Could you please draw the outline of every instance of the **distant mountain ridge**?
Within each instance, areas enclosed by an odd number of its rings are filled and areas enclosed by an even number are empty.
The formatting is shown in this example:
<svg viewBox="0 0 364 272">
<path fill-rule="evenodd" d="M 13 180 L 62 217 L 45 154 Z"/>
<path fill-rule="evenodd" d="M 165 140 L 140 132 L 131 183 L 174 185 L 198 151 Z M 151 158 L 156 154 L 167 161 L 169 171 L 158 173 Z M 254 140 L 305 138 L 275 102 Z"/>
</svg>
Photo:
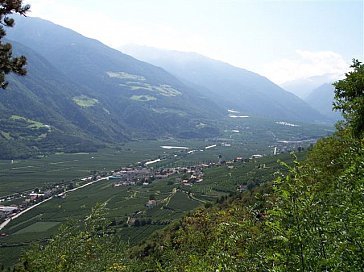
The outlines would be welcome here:
<svg viewBox="0 0 364 272">
<path fill-rule="evenodd" d="M 334 82 L 337 77 L 337 75 L 331 74 L 323 74 L 325 75 L 318 76 L 314 76 L 302 79 L 299 79 L 286 82 L 285 82 L 279 85 L 283 87 L 283 88 L 292 93 L 305 100 L 310 94 L 311 92 L 319 87 L 324 84 L 329 84 L 333 82 Z"/>
<path fill-rule="evenodd" d="M 343 119 L 341 113 L 333 110 L 333 104 L 335 93 L 334 94 L 335 89 L 333 85 L 331 84 L 326 83 L 311 91 L 311 93 L 307 96 L 306 101 L 308 103 L 313 107 L 323 114 L 329 118 L 334 121 L 339 121 L 337 120 Z"/>
<path fill-rule="evenodd" d="M 210 59 L 195 53 L 191 53 L 157 49 L 143 46 L 130 45 L 121 48 L 121 50 L 139 59 L 161 67 L 165 69 L 186 83 L 194 87 L 201 86 L 200 90 L 203 95 L 214 101 L 218 101 L 220 106 L 231 109 L 238 110 L 244 114 L 272 118 L 309 122 L 323 122 L 328 120 L 300 99 L 292 94 L 286 91 L 266 78 L 250 71 L 227 64 L 220 61 Z"/>
<path fill-rule="evenodd" d="M 135 59 L 110 48 L 95 40 L 87 38 L 73 31 L 41 19 L 16 17 L 17 26 L 6 35 L 14 44 L 15 50 L 28 57 L 28 75 L 24 77 L 12 77 L 9 90 L 0 93 L 0 112 L 2 119 L 0 130 L 0 139 L 2 150 L 8 150 L 8 158 L 16 154 L 29 154 L 38 150 L 59 151 L 95 150 L 96 146 L 106 143 L 121 142 L 129 139 L 146 138 L 156 138 L 165 136 L 182 137 L 211 137 L 219 135 L 219 130 L 213 123 L 226 115 L 225 111 L 213 102 L 203 99 L 197 91 L 187 86 L 162 69 Z M 36 123 L 41 125 L 40 130 L 26 128 Z M 16 126 L 23 127 L 24 133 L 17 131 Z M 48 134 L 47 125 L 51 130 Z"/>
<path fill-rule="evenodd" d="M 96 40 L 85 37 L 74 31 L 38 18 L 30 18 L 16 17 L 16 26 L 8 32 L 7 38 L 14 44 L 15 51 L 28 57 L 28 75 L 24 77 L 11 76 L 9 90 L 0 93 L 0 147 L 2 151 L 0 158 L 18 158 L 46 152 L 70 152 L 93 151 L 106 144 L 118 143 L 134 139 L 152 139 L 164 137 L 189 138 L 206 138 L 219 136 L 224 123 L 228 117 L 228 110 L 237 110 L 243 115 L 253 115 L 282 120 L 295 120 L 309 122 L 321 122 L 325 119 L 295 96 L 286 92 L 265 78 L 254 73 L 197 55 L 192 54 L 186 65 L 166 59 L 166 63 L 171 65 L 171 74 L 162 68 L 136 59 L 109 47 Z M 186 63 L 186 55 L 182 54 L 181 61 Z"/>
</svg>

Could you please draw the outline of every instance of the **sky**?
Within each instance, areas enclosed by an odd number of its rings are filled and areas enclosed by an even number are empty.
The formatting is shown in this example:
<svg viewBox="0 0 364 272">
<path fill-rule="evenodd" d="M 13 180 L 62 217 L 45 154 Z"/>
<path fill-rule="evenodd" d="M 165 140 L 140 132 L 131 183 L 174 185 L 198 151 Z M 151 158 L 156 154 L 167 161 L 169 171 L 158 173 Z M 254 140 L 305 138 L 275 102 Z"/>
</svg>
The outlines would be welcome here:
<svg viewBox="0 0 364 272">
<path fill-rule="evenodd" d="M 135 44 L 173 50 L 194 52 L 256 72 L 279 84 L 289 81 L 330 74 L 335 79 L 340 78 L 348 69 L 353 58 L 364 61 L 364 21 L 364 0 L 308 0 L 304 1 L 288 0 L 284 1 L 264 0 L 109 0 L 105 1 L 93 0 L 31 0 L 23 2 L 31 4 L 29 16 L 42 18 L 72 29 L 88 37 L 97 39 L 109 46 L 117 49 L 126 44 Z"/>
</svg>

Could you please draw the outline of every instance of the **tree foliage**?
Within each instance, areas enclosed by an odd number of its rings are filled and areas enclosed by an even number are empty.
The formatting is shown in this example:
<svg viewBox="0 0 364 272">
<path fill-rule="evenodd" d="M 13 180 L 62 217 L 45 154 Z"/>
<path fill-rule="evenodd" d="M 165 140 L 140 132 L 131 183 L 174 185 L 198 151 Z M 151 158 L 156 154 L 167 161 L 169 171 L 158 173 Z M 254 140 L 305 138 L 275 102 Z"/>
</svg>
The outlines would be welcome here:
<svg viewBox="0 0 364 272">
<path fill-rule="evenodd" d="M 124 259 L 124 247 L 120 240 L 114 235 L 108 232 L 107 227 L 109 223 L 105 218 L 106 211 L 104 205 L 98 204 L 87 218 L 83 222 L 71 221 L 61 227 L 58 233 L 45 245 L 36 245 L 31 249 L 26 252 L 21 261 L 17 266 L 14 271 L 23 272 L 46 272 L 51 271 L 58 272 L 70 271 L 74 272 L 93 271 L 97 272 L 102 271 L 112 272 L 115 271 L 126 271 Z"/>
<path fill-rule="evenodd" d="M 348 124 L 352 130 L 354 136 L 358 138 L 363 135 L 364 129 L 364 65 L 359 61 L 354 59 L 351 67 L 353 70 L 347 73 L 345 79 L 337 81 L 334 85 L 335 87 L 335 96 L 334 109 L 341 110 Z"/>
<path fill-rule="evenodd" d="M 295 167 L 290 167 L 290 174 L 279 178 L 275 181 L 274 194 L 276 198 L 267 223 L 273 238 L 273 244 L 272 251 L 265 256 L 277 256 L 270 268 L 275 267 L 274 271 L 364 271 L 363 252 L 364 240 L 363 232 L 364 226 L 363 221 L 364 207 L 360 199 L 364 191 L 363 146 L 355 148 L 354 142 L 352 147 L 348 149 L 341 149 L 342 155 L 337 159 L 342 161 L 343 167 L 335 173 L 322 176 L 316 174 L 322 171 L 326 171 L 326 166 L 321 167 L 307 163 L 300 164 L 296 163 Z M 324 157 L 328 150 L 320 149 Z"/>
<path fill-rule="evenodd" d="M 364 195 L 364 145 L 346 134 L 338 134 L 323 140 L 315 146 L 308 159 L 302 162 L 295 161 L 293 166 L 285 164 L 289 172 L 283 175 L 278 173 L 273 184 L 256 188 L 248 202 L 250 192 L 245 193 L 233 201 L 229 201 L 221 206 L 197 211 L 186 217 L 169 229 L 148 241 L 134 253 L 144 265 L 143 269 L 134 271 L 364 271 L 364 208 L 362 196 Z M 272 188 L 270 193 L 262 193 L 262 188 Z M 321 159 L 320 165 L 313 163 Z M 340 137 L 350 137 L 345 140 Z"/>
<path fill-rule="evenodd" d="M 5 28 L 14 26 L 14 19 L 8 16 L 12 14 L 17 13 L 21 15 L 25 15 L 28 10 L 30 9 L 30 5 L 23 5 L 21 0 L 0 0 L 0 87 L 4 89 L 8 84 L 5 79 L 5 75 L 11 72 L 13 72 L 19 75 L 25 75 L 27 70 L 23 67 L 26 65 L 26 59 L 24 56 L 16 57 L 12 57 L 12 46 L 9 42 L 4 42 L 3 39 L 6 34 Z"/>
</svg>

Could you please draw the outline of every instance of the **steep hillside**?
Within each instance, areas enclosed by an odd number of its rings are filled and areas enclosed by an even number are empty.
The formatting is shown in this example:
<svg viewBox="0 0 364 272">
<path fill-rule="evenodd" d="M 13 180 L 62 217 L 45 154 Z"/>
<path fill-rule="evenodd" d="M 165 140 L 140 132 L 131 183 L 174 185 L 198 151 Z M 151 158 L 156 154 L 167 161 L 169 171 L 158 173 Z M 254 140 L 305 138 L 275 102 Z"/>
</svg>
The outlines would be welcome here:
<svg viewBox="0 0 364 272">
<path fill-rule="evenodd" d="M 336 121 L 342 118 L 341 114 L 332 110 L 334 98 L 334 89 L 333 85 L 329 84 L 326 83 L 313 90 L 307 97 L 305 100 L 306 102 L 318 111 L 332 120 Z"/>
<path fill-rule="evenodd" d="M 0 134 L 1 158 L 6 159 L 11 158 L 26 157 L 39 151 L 94 151 L 101 142 L 124 141 L 128 138 L 122 125 L 113 120 L 96 99 L 82 95 L 88 91 L 70 80 L 56 69 L 46 60 L 30 49 L 18 43 L 13 43 L 17 54 L 27 55 L 28 61 L 27 69 L 29 74 L 25 77 L 17 77 L 13 76 L 9 78 L 10 83 L 7 90 L 0 91 Z M 87 101 L 92 104 L 81 105 Z"/>
<path fill-rule="evenodd" d="M 170 72 L 191 86 L 202 86 L 201 91 L 206 97 L 214 101 L 218 101 L 219 105 L 225 108 L 241 111 L 244 114 L 272 118 L 277 118 L 289 120 L 297 120 L 307 122 L 316 122 L 325 121 L 325 117 L 313 109 L 297 97 L 281 88 L 266 78 L 247 70 L 243 69 L 193 53 L 186 53 L 174 51 L 162 50 L 148 47 L 134 46 L 122 47 L 123 51 L 141 60 L 146 61 L 163 68 Z"/>
<path fill-rule="evenodd" d="M 162 69 L 135 59 L 116 50 L 110 48 L 98 41 L 87 38 L 73 31 L 44 20 L 35 18 L 16 18 L 18 24 L 8 36 L 12 40 L 25 44 L 46 59 L 72 81 L 84 87 L 80 97 L 88 97 L 97 101 L 112 118 L 123 124 L 132 137 L 156 137 L 166 135 L 182 136 L 187 135 L 192 131 L 196 137 L 201 136 L 217 135 L 218 131 L 212 126 L 210 120 L 222 117 L 222 112 L 216 104 L 201 98 L 197 91 L 187 86 Z M 201 123 L 205 124 L 204 128 L 195 127 Z"/>
</svg>

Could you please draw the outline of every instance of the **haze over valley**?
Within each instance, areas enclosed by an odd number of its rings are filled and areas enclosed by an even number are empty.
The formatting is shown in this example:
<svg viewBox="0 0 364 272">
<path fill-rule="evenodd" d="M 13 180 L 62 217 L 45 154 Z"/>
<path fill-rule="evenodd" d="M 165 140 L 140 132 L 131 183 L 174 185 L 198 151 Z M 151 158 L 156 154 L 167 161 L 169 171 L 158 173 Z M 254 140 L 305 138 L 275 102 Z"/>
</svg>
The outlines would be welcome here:
<svg viewBox="0 0 364 272">
<path fill-rule="evenodd" d="M 363 78 L 363 26 L 362 3 L 358 1 L 273 1 L 121 1 L 111 0 L 102 4 L 98 1 L 52 1 L 36 0 L 28 1 L 0 1 L 0 150 L 0 271 L 277 271 L 359 271 L 362 266 L 363 224 L 359 215 L 364 213 L 361 201 L 363 177 Z"/>
</svg>

